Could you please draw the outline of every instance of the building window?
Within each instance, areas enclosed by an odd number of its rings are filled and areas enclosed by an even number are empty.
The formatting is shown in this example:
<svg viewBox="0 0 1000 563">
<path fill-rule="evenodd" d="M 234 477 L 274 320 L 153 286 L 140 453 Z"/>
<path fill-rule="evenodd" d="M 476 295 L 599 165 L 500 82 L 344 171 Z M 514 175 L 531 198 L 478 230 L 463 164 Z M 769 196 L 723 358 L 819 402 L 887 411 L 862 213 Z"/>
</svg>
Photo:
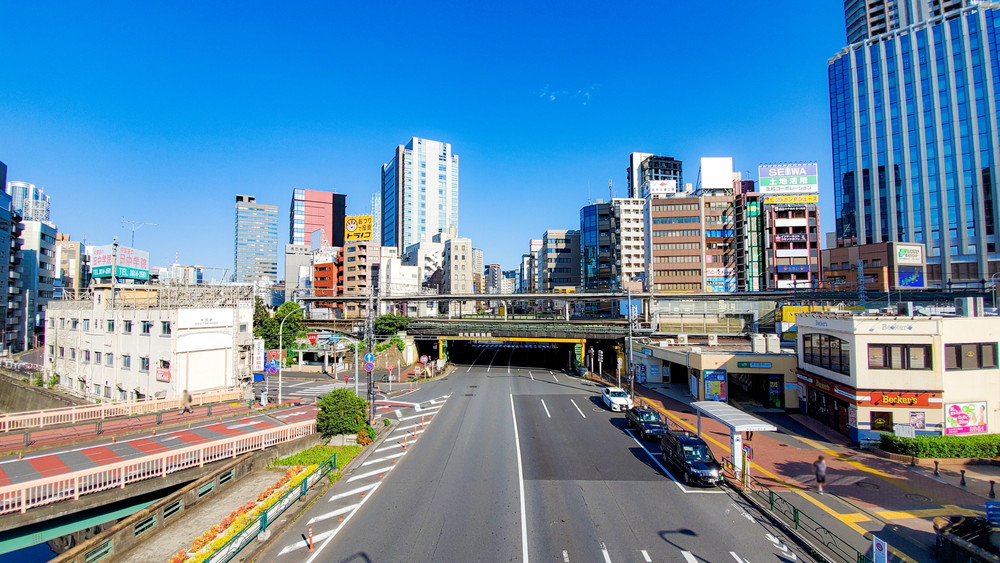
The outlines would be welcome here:
<svg viewBox="0 0 1000 563">
<path fill-rule="evenodd" d="M 114 357 L 112 353 L 108 353 L 105 355 L 106 365 L 109 367 L 113 367 L 113 357 Z"/>
<path fill-rule="evenodd" d="M 830 335 L 818 333 L 812 333 L 803 335 L 803 360 L 807 363 L 845 375 L 850 375 L 850 342 Z"/>
<path fill-rule="evenodd" d="M 997 343 L 969 343 L 967 344 L 949 344 L 945 346 L 946 370 L 996 369 L 997 365 Z"/>
<path fill-rule="evenodd" d="M 167 336 L 171 334 L 171 323 L 168 321 L 161 321 L 161 335 Z"/>
<path fill-rule="evenodd" d="M 123 327 L 123 332 L 127 334 L 131 334 L 133 330 L 133 321 L 129 320 L 124 320 L 126 321 L 123 321 L 124 326 Z"/>
<path fill-rule="evenodd" d="M 55 348 L 54 345 L 48 345 L 48 354 L 49 358 L 54 357 L 55 352 Z"/>
<path fill-rule="evenodd" d="M 899 344 L 868 344 L 868 369 L 897 369 L 928 370 L 932 369 L 931 354 L 931 345 Z"/>
<path fill-rule="evenodd" d="M 98 351 L 95 351 L 94 354 L 95 363 L 97 364 L 101 364 L 102 362 L 102 353 Z"/>
<path fill-rule="evenodd" d="M 101 385 L 95 383 L 94 386 L 94 394 L 99 396 L 101 393 Z"/>
<path fill-rule="evenodd" d="M 75 319 L 71 319 L 70 324 L 71 331 L 72 330 L 78 330 L 79 320 L 74 318 Z"/>
<path fill-rule="evenodd" d="M 91 351 L 89 350 L 84 350 L 83 353 L 84 354 L 83 361 L 88 364 L 91 360 Z"/>
<path fill-rule="evenodd" d="M 159 368 L 162 369 L 169 369 L 170 367 L 170 361 L 161 359 L 160 361 L 159 359 Z"/>
<path fill-rule="evenodd" d="M 63 346 L 59 346 L 58 350 L 60 359 L 65 357 L 65 349 Z"/>
<path fill-rule="evenodd" d="M 150 363 L 149 357 L 140 357 L 140 371 L 147 372 L 149 371 Z"/>
<path fill-rule="evenodd" d="M 71 360 L 75 360 L 76 358 L 76 350 L 75 348 L 71 348 L 69 351 L 70 358 Z"/>
<path fill-rule="evenodd" d="M 112 390 L 111 386 L 107 385 L 105 385 L 103 391 L 104 389 L 104 397 L 110 399 L 111 397 L 111 390 Z"/>
<path fill-rule="evenodd" d="M 60 318 L 59 321 L 60 329 L 65 329 L 66 327 L 66 319 L 64 318 Z"/>
<path fill-rule="evenodd" d="M 108 320 L 107 323 L 107 332 L 112 333 L 114 332 L 115 326 L 115 321 L 113 320 Z"/>
<path fill-rule="evenodd" d="M 90 327 L 90 319 L 82 319 L 82 323 L 83 325 L 82 330 L 85 331 L 89 331 Z"/>
<path fill-rule="evenodd" d="M 893 413 L 890 411 L 872 411 L 870 414 L 870 423 L 872 431 L 886 431 L 891 432 L 894 430 L 893 423 Z"/>
<path fill-rule="evenodd" d="M 131 369 L 131 359 L 130 355 L 122 355 L 121 358 L 121 367 L 124 369 Z"/>
<path fill-rule="evenodd" d="M 151 334 L 153 323 L 150 321 L 142 321 L 141 328 L 141 334 L 147 335 Z"/>
</svg>

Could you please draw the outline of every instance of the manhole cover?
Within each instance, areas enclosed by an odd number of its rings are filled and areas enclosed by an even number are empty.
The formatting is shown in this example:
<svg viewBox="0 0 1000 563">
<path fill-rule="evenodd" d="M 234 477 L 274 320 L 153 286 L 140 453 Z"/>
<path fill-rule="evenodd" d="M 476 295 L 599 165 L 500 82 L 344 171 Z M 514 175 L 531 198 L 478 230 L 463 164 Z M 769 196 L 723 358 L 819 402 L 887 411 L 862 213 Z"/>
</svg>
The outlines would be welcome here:
<svg viewBox="0 0 1000 563">
<path fill-rule="evenodd" d="M 477 388 L 480 386 L 476 385 L 471 385 L 468 387 L 473 388 Z"/>
<path fill-rule="evenodd" d="M 905 495 L 909 499 L 918 501 L 923 502 L 931 502 L 930 498 L 923 495 L 910 493 Z"/>
<path fill-rule="evenodd" d="M 468 393 L 463 396 L 470 397 L 474 396 L 474 393 Z"/>
<path fill-rule="evenodd" d="M 880 488 L 878 484 L 871 483 L 864 481 L 860 481 L 855 484 L 860 487 L 871 490 L 877 490 Z"/>
</svg>

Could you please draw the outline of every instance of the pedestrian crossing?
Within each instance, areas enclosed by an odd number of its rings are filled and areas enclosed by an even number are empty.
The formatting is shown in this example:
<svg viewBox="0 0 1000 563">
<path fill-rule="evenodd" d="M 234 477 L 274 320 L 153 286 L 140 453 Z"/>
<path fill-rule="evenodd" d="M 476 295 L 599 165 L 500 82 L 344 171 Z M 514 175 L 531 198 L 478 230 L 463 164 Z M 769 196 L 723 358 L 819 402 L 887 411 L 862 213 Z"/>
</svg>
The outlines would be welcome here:
<svg viewBox="0 0 1000 563">
<path fill-rule="evenodd" d="M 313 553 L 309 554 L 308 540 L 298 540 L 280 547 L 274 561 L 301 561 L 308 557 L 310 561 L 345 527 L 350 520 L 373 495 L 402 458 L 415 446 L 435 416 L 446 403 L 450 394 L 426 402 L 416 403 L 390 402 L 380 405 L 380 409 L 389 410 L 382 415 L 397 419 L 397 424 L 389 435 L 340 481 L 331 494 L 318 502 L 311 510 L 307 524 L 312 535 Z"/>
</svg>

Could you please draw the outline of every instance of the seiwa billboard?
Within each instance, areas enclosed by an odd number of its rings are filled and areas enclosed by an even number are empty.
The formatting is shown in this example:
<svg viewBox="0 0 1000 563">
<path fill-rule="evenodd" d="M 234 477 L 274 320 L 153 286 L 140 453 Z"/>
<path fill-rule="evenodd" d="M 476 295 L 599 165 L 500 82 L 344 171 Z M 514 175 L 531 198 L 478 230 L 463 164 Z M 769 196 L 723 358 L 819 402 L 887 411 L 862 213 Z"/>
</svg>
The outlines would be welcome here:
<svg viewBox="0 0 1000 563">
<path fill-rule="evenodd" d="M 140 280 L 149 280 L 149 252 L 138 250 L 128 247 L 118 246 L 115 253 L 115 245 L 92 246 L 87 250 L 90 256 L 91 272 L 92 278 L 110 278 L 113 266 L 116 271 L 116 277 Z"/>
<path fill-rule="evenodd" d="M 768 195 L 779 194 L 799 194 L 818 193 L 818 182 L 817 163 L 783 164 L 775 164 L 759 165 L 758 170 L 758 192 Z"/>
</svg>

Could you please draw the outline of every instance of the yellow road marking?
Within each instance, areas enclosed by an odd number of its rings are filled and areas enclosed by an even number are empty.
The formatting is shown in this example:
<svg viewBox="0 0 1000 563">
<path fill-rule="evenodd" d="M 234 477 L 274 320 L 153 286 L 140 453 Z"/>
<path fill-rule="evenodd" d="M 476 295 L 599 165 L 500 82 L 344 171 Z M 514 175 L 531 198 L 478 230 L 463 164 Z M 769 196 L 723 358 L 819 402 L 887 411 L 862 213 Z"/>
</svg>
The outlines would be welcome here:
<svg viewBox="0 0 1000 563">
<path fill-rule="evenodd" d="M 906 511 L 896 511 L 890 510 L 875 512 L 880 517 L 889 520 L 894 520 L 912 518 L 931 518 L 941 516 L 959 515 L 972 517 L 975 516 L 982 516 L 985 512 L 953 505 L 946 505 L 939 508 L 921 509 Z"/>
</svg>

